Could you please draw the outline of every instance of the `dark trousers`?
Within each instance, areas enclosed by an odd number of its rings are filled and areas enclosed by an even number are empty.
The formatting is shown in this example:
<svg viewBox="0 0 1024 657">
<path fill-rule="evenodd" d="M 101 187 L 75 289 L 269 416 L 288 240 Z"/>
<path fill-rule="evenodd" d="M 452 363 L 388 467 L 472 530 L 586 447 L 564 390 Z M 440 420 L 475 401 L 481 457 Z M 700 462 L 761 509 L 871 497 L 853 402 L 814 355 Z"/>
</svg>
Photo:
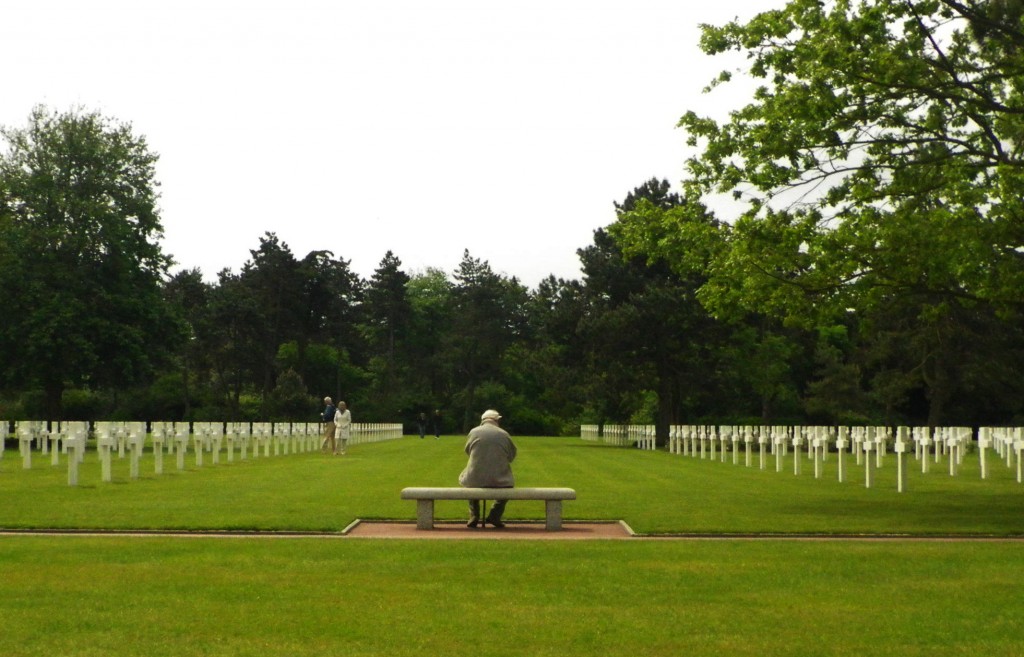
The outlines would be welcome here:
<svg viewBox="0 0 1024 657">
<path fill-rule="evenodd" d="M 486 520 L 489 521 L 495 520 L 500 521 L 502 517 L 508 500 L 496 500 L 493 506 L 487 516 Z M 470 514 L 472 519 L 480 519 L 480 500 L 470 500 L 469 503 Z"/>
</svg>

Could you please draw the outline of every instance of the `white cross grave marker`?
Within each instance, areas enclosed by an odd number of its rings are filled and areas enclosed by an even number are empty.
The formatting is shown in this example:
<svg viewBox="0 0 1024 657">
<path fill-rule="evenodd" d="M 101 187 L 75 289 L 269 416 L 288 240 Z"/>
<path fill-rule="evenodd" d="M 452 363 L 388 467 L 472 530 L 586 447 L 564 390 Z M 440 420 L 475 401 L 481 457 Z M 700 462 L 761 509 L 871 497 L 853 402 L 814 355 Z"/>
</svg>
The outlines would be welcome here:
<svg viewBox="0 0 1024 657">
<path fill-rule="evenodd" d="M 839 427 L 837 433 L 837 437 L 835 442 L 837 450 L 838 464 L 838 481 L 843 484 L 846 480 L 845 460 L 846 448 L 848 443 L 847 436 L 849 432 L 849 427 Z"/>
<path fill-rule="evenodd" d="M 865 440 L 861 443 L 864 454 L 865 476 L 865 487 L 870 489 L 872 482 L 872 465 L 871 452 L 874 448 L 875 445 L 873 441 L 869 440 Z"/>
<path fill-rule="evenodd" d="M 908 437 L 909 429 L 903 425 L 897 428 L 894 450 L 896 455 L 897 463 L 897 486 L 898 492 L 905 492 L 907 485 L 907 456 L 908 446 L 906 442 Z"/>
</svg>

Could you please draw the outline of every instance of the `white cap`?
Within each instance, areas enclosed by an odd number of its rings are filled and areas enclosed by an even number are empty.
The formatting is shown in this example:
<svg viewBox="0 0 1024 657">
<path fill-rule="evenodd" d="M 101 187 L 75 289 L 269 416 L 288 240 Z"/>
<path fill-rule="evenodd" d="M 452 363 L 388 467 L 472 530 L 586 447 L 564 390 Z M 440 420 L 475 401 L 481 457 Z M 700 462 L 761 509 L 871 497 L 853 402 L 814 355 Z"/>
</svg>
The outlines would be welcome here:
<svg viewBox="0 0 1024 657">
<path fill-rule="evenodd" d="M 481 417 L 481 420 L 492 420 L 496 421 L 502 418 L 501 416 L 496 410 L 490 409 L 484 412 Z"/>
</svg>

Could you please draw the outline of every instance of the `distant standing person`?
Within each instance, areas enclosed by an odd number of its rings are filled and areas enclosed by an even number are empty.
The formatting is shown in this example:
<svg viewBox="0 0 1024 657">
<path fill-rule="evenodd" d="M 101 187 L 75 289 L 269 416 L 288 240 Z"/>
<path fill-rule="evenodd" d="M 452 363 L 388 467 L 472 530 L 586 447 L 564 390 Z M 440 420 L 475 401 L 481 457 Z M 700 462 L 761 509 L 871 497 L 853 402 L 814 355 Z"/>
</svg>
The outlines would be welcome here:
<svg viewBox="0 0 1024 657">
<path fill-rule="evenodd" d="M 346 452 L 347 443 L 351 435 L 352 416 L 345 402 L 340 400 L 335 417 L 335 422 L 337 429 L 338 441 L 340 445 L 340 452 L 343 456 Z M 339 453 L 337 449 L 333 452 L 336 456 Z"/>
<path fill-rule="evenodd" d="M 333 404 L 331 397 L 324 397 L 325 408 L 322 414 L 322 420 L 325 425 L 325 437 L 322 446 L 322 451 L 336 451 L 335 435 L 336 431 L 335 419 L 336 409 Z"/>
<path fill-rule="evenodd" d="M 508 433 L 499 426 L 500 414 L 494 410 L 486 410 L 481 417 L 481 424 L 470 431 L 464 450 L 469 456 L 469 461 L 459 477 L 459 484 L 468 488 L 514 488 L 514 477 L 510 466 L 517 454 L 517 450 Z M 508 500 L 497 500 L 484 521 L 480 522 L 480 500 L 469 500 L 470 518 L 466 527 L 474 528 L 487 522 L 496 528 L 501 528 L 505 526 L 501 519 Z"/>
<path fill-rule="evenodd" d="M 417 419 L 418 430 L 420 439 L 424 439 L 427 428 L 428 418 L 425 412 L 420 412 Z"/>
<path fill-rule="evenodd" d="M 442 418 L 441 413 L 439 409 L 434 411 L 432 420 L 433 424 L 433 429 L 435 434 L 435 438 L 439 439 L 441 432 Z"/>
</svg>

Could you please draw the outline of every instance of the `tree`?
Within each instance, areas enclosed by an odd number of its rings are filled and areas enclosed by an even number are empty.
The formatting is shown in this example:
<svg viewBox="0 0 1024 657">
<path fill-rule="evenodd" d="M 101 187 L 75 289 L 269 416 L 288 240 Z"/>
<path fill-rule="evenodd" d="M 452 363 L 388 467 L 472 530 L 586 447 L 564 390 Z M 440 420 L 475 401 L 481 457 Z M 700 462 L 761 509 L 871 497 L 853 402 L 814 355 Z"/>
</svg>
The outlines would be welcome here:
<svg viewBox="0 0 1024 657">
<path fill-rule="evenodd" d="M 407 373 L 417 410 L 427 412 L 449 405 L 453 384 L 452 369 L 445 360 L 444 346 L 451 322 L 453 285 L 445 271 L 434 268 L 412 275 L 407 285 L 407 296 L 412 312 L 407 348 L 410 367 Z"/>
<path fill-rule="evenodd" d="M 405 374 L 410 365 L 406 352 L 406 340 L 412 320 L 412 308 L 409 302 L 407 287 L 410 278 L 401 268 L 401 261 L 389 250 L 375 271 L 367 286 L 363 329 L 369 344 L 370 356 L 370 368 L 374 375 L 370 397 L 381 417 L 394 417 L 402 411 L 409 395 L 408 378 Z"/>
<path fill-rule="evenodd" d="M 918 327 L 951 325 L 959 308 L 976 305 L 1010 317 L 1024 304 L 1024 98 L 1024 36 L 1019 18 L 1021 2 L 791 0 L 784 8 L 760 14 L 748 22 L 703 27 L 702 48 L 711 56 L 735 49 L 748 55 L 747 75 L 759 84 L 750 102 L 720 121 L 688 111 L 680 121 L 697 153 L 688 161 L 681 213 L 695 216 L 718 204 L 718 194 L 730 194 L 739 207 L 717 240 L 680 231 L 680 213 L 636 213 L 622 233 L 627 250 L 654 253 L 686 268 L 685 251 L 698 241 L 711 255 L 700 297 L 718 316 L 742 310 L 770 313 L 792 324 L 828 326 L 851 310 L 863 314 L 885 305 L 907 303 L 918 310 Z M 928 395 L 938 405 L 950 396 L 949 389 Z M 733 74 L 723 71 L 711 87 L 728 83 Z M 934 376 L 926 384 L 945 386 L 949 377 Z"/>
<path fill-rule="evenodd" d="M 809 419 L 817 424 L 848 424 L 852 420 L 866 421 L 864 395 L 862 385 L 861 366 L 851 359 L 852 345 L 846 325 L 837 325 L 820 329 L 814 355 L 816 378 L 808 384 L 804 397 L 804 403 Z M 885 417 L 885 424 L 894 424 L 893 417 Z"/>
<path fill-rule="evenodd" d="M 209 298 L 209 320 L 204 331 L 197 337 L 210 364 L 213 374 L 213 385 L 228 411 L 227 418 L 233 422 L 241 418 L 241 400 L 243 393 L 263 371 L 263 361 L 259 348 L 262 307 L 250 287 L 244 284 L 240 277 L 225 268 L 218 275 L 218 283 L 211 288 Z"/>
<path fill-rule="evenodd" d="M 762 13 L 747 23 L 704 28 L 701 46 L 710 55 L 736 49 L 748 53 L 748 74 L 761 83 L 752 100 L 723 123 L 689 112 L 679 121 L 699 153 L 689 160 L 683 196 L 697 204 L 711 201 L 716 193 L 729 193 L 745 205 L 731 232 L 732 245 L 703 296 L 713 303 L 737 299 L 728 290 L 742 289 L 741 300 L 798 318 L 811 306 L 831 311 L 868 305 L 879 291 L 923 291 L 1006 306 L 1019 306 L 1024 298 L 1024 208 L 1023 97 L 1018 82 L 1024 75 L 1024 51 L 1014 45 L 1024 42 L 1019 22 L 984 18 L 992 3 L 892 0 L 870 2 L 793 0 L 783 9 Z M 972 26 L 983 20 L 996 39 L 976 40 Z M 728 82 L 732 74 L 722 73 L 715 85 Z"/>
<path fill-rule="evenodd" d="M 698 267 L 688 271 L 673 267 L 655 253 L 642 253 L 637 249 L 627 252 L 622 249 L 621 238 L 627 228 L 623 221 L 634 215 L 657 217 L 682 211 L 683 198 L 671 192 L 669 182 L 652 179 L 630 192 L 621 204 L 616 203 L 618 221 L 606 231 L 595 231 L 594 246 L 579 251 L 591 308 L 580 328 L 591 342 L 589 363 L 601 373 L 595 399 L 603 398 L 608 411 L 620 403 L 617 399 L 628 399 L 621 387 L 626 386 L 653 391 L 657 401 L 656 431 L 659 442 L 667 442 L 670 425 L 679 421 L 682 413 L 705 407 L 706 395 L 716 384 L 714 373 L 719 370 L 712 363 L 726 336 L 725 329 L 708 314 L 697 300 L 696 293 L 703 281 L 703 273 Z M 716 231 L 716 222 L 703 213 L 688 214 L 685 223 L 695 231 Z M 686 259 L 701 259 L 701 254 L 686 253 Z M 624 407 L 615 411 L 621 421 Z"/>
<path fill-rule="evenodd" d="M 204 345 L 198 336 L 208 334 L 210 286 L 203 281 L 201 271 L 196 268 L 176 273 L 164 286 L 164 296 L 178 319 L 186 327 L 187 339 L 179 354 L 182 386 L 181 397 L 184 417 L 191 417 L 192 381 L 200 378 L 208 368 L 204 368 L 205 360 Z"/>
<path fill-rule="evenodd" d="M 495 273 L 487 262 L 473 257 L 466 250 L 454 278 L 455 284 L 452 291 L 451 331 L 445 346 L 448 360 L 452 363 L 463 414 L 463 429 L 468 430 L 479 414 L 477 406 L 477 389 L 486 382 L 500 380 L 501 364 L 505 352 L 524 331 L 528 291 L 514 278 L 510 279 Z"/>
<path fill-rule="evenodd" d="M 185 338 L 182 325 L 171 316 L 160 290 L 170 262 L 158 245 L 162 230 L 156 205 L 155 154 L 150 151 L 144 138 L 133 133 L 131 126 L 87 111 L 54 112 L 40 106 L 33 109 L 26 128 L 0 128 L 9 148 L 0 158 L 0 187 L 3 191 L 0 214 L 0 307 L 4 308 L 5 327 L 0 338 L 0 366 L 9 383 L 43 388 L 50 417 L 61 418 L 61 399 L 66 386 L 107 386 L 121 389 L 145 381 L 171 348 Z"/>
<path fill-rule="evenodd" d="M 366 292 L 366 323 L 371 343 L 377 352 L 393 364 L 396 354 L 396 346 L 406 335 L 410 321 L 411 309 L 406 290 L 410 278 L 401 268 L 401 261 L 389 250 L 385 255 L 368 284 Z"/>
<path fill-rule="evenodd" d="M 347 261 L 334 259 L 329 251 L 314 251 L 297 261 L 286 243 L 281 242 L 276 234 L 267 232 L 238 275 L 228 270 L 220 271 L 218 283 L 209 290 L 205 329 L 197 338 L 198 345 L 213 373 L 213 383 L 233 418 L 238 415 L 243 392 L 257 392 L 265 403 L 286 370 L 293 370 L 285 380 L 293 387 L 292 377 L 298 376 L 307 389 L 318 391 L 310 394 L 339 396 L 343 382 L 349 390 L 354 378 L 348 374 L 360 371 L 350 362 L 348 350 L 355 345 L 362 349 L 357 329 L 363 282 L 349 268 Z"/>
<path fill-rule="evenodd" d="M 258 385 L 264 399 L 269 394 L 276 381 L 276 356 L 280 345 L 297 337 L 300 333 L 300 320 L 305 316 L 302 293 L 303 285 L 299 264 L 287 244 L 283 242 L 273 232 L 267 232 L 260 240 L 259 248 L 250 251 L 252 258 L 243 265 L 239 280 L 247 289 L 258 305 L 257 341 L 252 345 L 259 358 L 260 368 Z"/>
<path fill-rule="evenodd" d="M 318 395 L 330 393 L 336 401 L 345 398 L 352 404 L 356 378 L 361 382 L 361 369 L 350 362 L 350 354 L 360 354 L 365 351 L 364 342 L 359 330 L 363 315 L 364 281 L 350 269 L 350 261 L 334 257 L 330 251 L 312 251 L 299 263 L 298 274 L 302 291 L 299 303 L 300 322 L 294 339 L 298 348 L 295 367 L 311 390 L 316 390 Z M 325 375 L 326 356 L 333 353 L 329 377 Z M 359 376 L 348 376 L 357 372 Z"/>
<path fill-rule="evenodd" d="M 294 421 L 306 421 L 315 415 L 318 407 L 316 397 L 310 395 L 302 378 L 298 373 L 291 369 L 285 369 L 278 376 L 275 388 L 271 393 L 268 406 L 268 415 L 271 419 Z"/>
<path fill-rule="evenodd" d="M 972 425 L 1012 423 L 1024 404 L 1024 386 L 1019 373 L 1024 364 L 1024 346 L 1021 317 L 1000 317 L 988 305 L 922 298 L 917 300 L 903 297 L 880 306 L 862 318 L 860 332 L 862 367 L 870 376 L 872 395 L 883 410 L 887 420 L 893 420 L 897 409 L 930 426 L 939 426 L 954 418 L 957 422 Z"/>
<path fill-rule="evenodd" d="M 504 378 L 524 401 L 524 409 L 516 413 L 517 418 L 532 411 L 535 424 L 541 425 L 532 433 L 565 433 L 570 429 L 575 434 L 587 396 L 587 379 L 583 367 L 586 352 L 585 345 L 577 330 L 587 310 L 587 300 L 584 286 L 577 280 L 568 280 L 547 276 L 531 294 L 528 308 L 530 329 L 528 340 L 507 354 Z"/>
<path fill-rule="evenodd" d="M 615 239 L 607 231 L 599 230 L 594 233 L 594 244 L 580 251 L 588 308 L 577 328 L 586 345 L 587 380 L 591 383 L 590 396 L 602 423 L 606 420 L 628 421 L 642 402 L 641 391 L 650 391 L 656 396 L 657 410 L 654 419 L 658 441 L 667 443 L 670 425 L 679 421 L 683 412 L 691 412 L 704 406 L 705 397 L 715 387 L 714 374 L 718 368 L 709 365 L 715 346 L 722 339 L 721 329 L 696 300 L 697 281 L 673 273 L 666 263 L 625 256 Z"/>
<path fill-rule="evenodd" d="M 298 343 L 303 352 L 306 344 L 321 343 L 349 349 L 363 347 L 357 326 L 361 323 L 364 282 L 350 269 L 350 261 L 334 257 L 330 251 L 313 251 L 306 255 L 299 264 L 298 274 L 301 281 L 302 292 L 300 300 L 301 308 Z"/>
</svg>

